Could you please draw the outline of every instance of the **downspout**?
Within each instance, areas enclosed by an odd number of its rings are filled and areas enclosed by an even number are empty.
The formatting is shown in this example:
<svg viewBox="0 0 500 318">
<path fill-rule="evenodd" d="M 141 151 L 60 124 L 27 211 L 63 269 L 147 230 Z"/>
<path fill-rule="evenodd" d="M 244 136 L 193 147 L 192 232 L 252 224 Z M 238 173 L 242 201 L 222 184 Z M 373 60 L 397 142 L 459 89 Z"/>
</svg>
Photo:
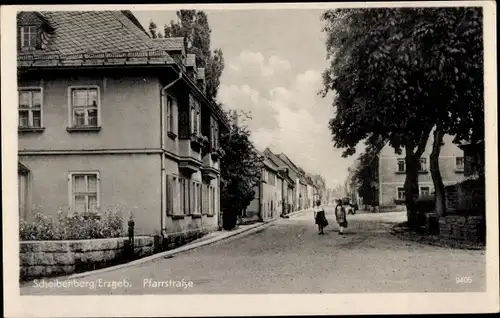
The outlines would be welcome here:
<svg viewBox="0 0 500 318">
<path fill-rule="evenodd" d="M 165 148 L 165 125 L 164 121 L 165 115 L 165 92 L 182 78 L 183 72 L 179 72 L 179 77 L 168 84 L 161 89 L 160 96 L 160 126 L 161 132 L 160 136 L 162 153 L 161 154 L 161 194 L 160 198 L 161 212 L 160 214 L 161 218 L 161 227 L 160 232 L 162 237 L 165 237 L 164 228 L 164 219 L 165 207 L 164 196 L 166 187 L 165 182 L 166 184 L 165 171 L 165 156 L 163 152 Z"/>
</svg>

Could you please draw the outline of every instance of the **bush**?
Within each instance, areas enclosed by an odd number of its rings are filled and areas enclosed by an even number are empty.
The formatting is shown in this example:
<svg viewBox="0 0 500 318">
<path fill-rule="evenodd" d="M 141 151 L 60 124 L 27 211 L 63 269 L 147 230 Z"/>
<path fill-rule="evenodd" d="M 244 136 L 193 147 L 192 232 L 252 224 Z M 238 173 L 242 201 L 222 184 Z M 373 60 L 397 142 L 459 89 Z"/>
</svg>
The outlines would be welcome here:
<svg viewBox="0 0 500 318">
<path fill-rule="evenodd" d="M 121 209 L 108 209 L 103 213 L 96 213 L 83 215 L 79 213 L 66 213 L 62 211 L 58 211 L 57 218 L 54 219 L 34 210 L 34 219 L 30 222 L 20 219 L 20 240 L 28 241 L 35 240 L 75 240 L 92 239 L 121 237 L 125 235 L 123 228 L 123 221 Z"/>
<path fill-rule="evenodd" d="M 422 196 L 417 199 L 416 203 L 417 207 L 417 211 L 420 213 L 429 213 L 434 211 L 435 209 L 435 200 L 434 196 L 430 195 L 426 195 L 428 196 Z"/>
</svg>

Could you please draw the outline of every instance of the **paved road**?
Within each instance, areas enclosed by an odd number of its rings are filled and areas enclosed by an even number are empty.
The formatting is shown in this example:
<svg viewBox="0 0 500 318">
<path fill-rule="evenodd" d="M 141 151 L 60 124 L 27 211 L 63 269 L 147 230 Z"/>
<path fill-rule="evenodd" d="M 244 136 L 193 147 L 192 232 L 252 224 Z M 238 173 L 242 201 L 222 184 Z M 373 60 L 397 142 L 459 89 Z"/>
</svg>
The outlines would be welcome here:
<svg viewBox="0 0 500 318">
<path fill-rule="evenodd" d="M 338 235 L 338 228 L 334 223 L 333 208 L 327 208 L 327 216 L 331 224 L 327 227 L 323 236 L 317 234 L 311 212 L 276 222 L 272 226 L 252 235 L 231 239 L 180 254 L 168 259 L 161 259 L 138 266 L 125 268 L 79 279 L 79 284 L 87 284 L 87 287 L 62 288 L 44 288 L 32 286 L 23 287 L 20 293 L 25 295 L 46 294 L 158 294 L 285 293 L 436 292 L 462 292 L 483 291 L 485 287 L 485 256 L 483 251 L 452 250 L 399 240 L 387 232 L 390 226 L 405 219 L 404 213 L 363 214 L 351 216 L 348 231 L 345 236 Z M 101 284 L 125 281 L 130 285 L 119 288 L 104 287 L 92 289 L 90 284 L 98 284 L 100 279 Z M 456 277 L 465 277 L 461 283 L 456 282 Z"/>
</svg>

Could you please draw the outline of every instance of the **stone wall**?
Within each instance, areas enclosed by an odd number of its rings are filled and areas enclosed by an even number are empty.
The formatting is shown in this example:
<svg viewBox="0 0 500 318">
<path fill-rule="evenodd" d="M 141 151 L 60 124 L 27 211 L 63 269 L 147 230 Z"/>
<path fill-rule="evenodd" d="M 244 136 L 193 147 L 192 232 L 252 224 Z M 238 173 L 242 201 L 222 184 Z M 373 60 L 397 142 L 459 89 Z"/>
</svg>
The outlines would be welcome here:
<svg viewBox="0 0 500 318">
<path fill-rule="evenodd" d="M 46 277 L 71 274 L 77 272 L 81 272 L 101 268 L 129 260 L 125 255 L 126 243 L 129 238 L 113 238 L 109 239 L 80 240 L 70 241 L 20 241 L 20 280 L 28 280 L 41 277 Z M 136 237 L 134 240 L 134 254 L 133 258 L 139 258 L 153 254 L 154 248 L 154 241 L 153 237 Z"/>
<path fill-rule="evenodd" d="M 449 216 L 441 217 L 439 220 L 439 234 L 443 239 L 450 240 L 466 241 L 476 243 L 484 243 L 485 239 L 485 218 L 482 216 L 469 216 L 451 215 Z"/>
</svg>

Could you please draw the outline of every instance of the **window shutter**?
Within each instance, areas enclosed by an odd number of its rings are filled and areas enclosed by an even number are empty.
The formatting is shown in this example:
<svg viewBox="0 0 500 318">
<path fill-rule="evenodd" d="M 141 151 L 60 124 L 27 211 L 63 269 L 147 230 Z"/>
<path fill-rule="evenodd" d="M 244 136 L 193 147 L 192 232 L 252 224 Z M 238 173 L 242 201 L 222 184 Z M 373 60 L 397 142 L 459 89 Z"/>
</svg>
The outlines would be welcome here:
<svg viewBox="0 0 500 318">
<path fill-rule="evenodd" d="M 174 184 L 173 182 L 173 178 L 171 175 L 167 175 L 167 184 L 166 189 L 167 205 L 166 207 L 167 211 L 167 215 L 172 215 L 173 213 L 173 188 Z"/>
</svg>

